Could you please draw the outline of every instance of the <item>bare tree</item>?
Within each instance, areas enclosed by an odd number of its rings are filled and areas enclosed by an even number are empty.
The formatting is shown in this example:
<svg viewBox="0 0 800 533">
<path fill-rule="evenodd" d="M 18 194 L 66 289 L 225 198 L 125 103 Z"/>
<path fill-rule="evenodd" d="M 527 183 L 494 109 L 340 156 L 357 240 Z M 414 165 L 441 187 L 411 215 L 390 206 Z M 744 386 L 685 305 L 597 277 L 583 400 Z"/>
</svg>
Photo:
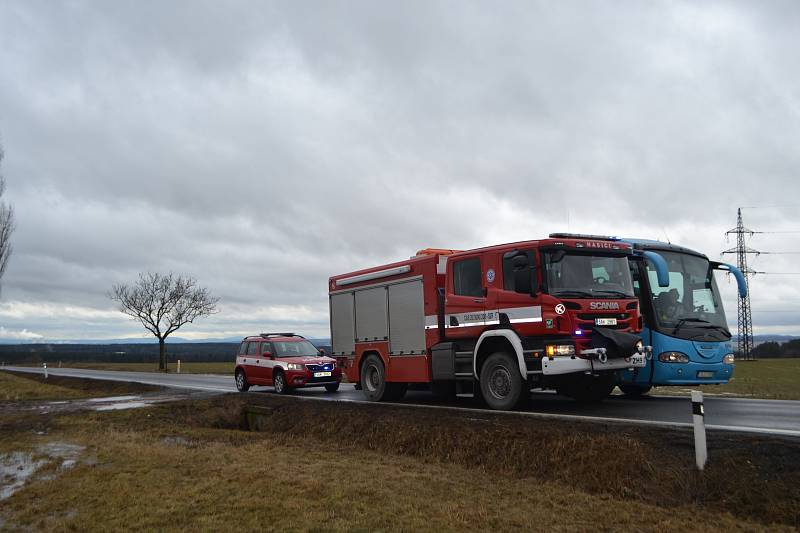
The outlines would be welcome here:
<svg viewBox="0 0 800 533">
<path fill-rule="evenodd" d="M 1 280 L 8 264 L 12 251 L 10 240 L 14 229 L 14 214 L 13 207 L 2 201 L 2 197 L 5 190 L 5 181 L 1 173 L 0 175 L 0 278 Z M 0 164 L 4 156 L 2 146 L 0 146 Z"/>
<path fill-rule="evenodd" d="M 164 275 L 157 273 L 141 273 L 135 283 L 128 285 L 114 285 L 109 297 L 120 304 L 120 311 L 139 321 L 149 331 L 159 339 L 159 370 L 167 370 L 165 340 L 169 335 L 188 323 L 192 323 L 197 318 L 217 313 L 216 305 L 219 299 L 210 295 L 208 289 L 199 286 L 193 277 L 170 274 Z"/>
</svg>

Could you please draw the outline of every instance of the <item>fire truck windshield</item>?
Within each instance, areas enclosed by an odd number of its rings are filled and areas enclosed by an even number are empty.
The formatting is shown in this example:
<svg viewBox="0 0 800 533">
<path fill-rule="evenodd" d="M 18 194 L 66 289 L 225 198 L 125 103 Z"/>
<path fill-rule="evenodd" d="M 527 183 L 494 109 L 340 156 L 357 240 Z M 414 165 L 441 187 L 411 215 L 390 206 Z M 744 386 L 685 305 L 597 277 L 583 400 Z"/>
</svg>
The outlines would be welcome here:
<svg viewBox="0 0 800 533">
<path fill-rule="evenodd" d="M 565 250 L 544 252 L 545 279 L 547 292 L 555 297 L 578 298 L 634 298 L 631 277 L 627 258 L 623 256 L 608 256 L 569 252 Z"/>
<path fill-rule="evenodd" d="M 649 286 L 658 329 L 670 335 L 682 338 L 721 337 L 715 340 L 728 340 L 730 336 L 718 288 L 709 262 L 706 258 L 690 254 L 673 252 L 659 251 L 658 253 L 667 261 L 670 281 L 669 287 L 659 287 L 653 265 L 646 263 Z"/>
<path fill-rule="evenodd" d="M 313 356 L 321 355 L 319 351 L 311 342 L 305 340 L 303 341 L 297 341 L 287 342 L 273 341 L 274 353 L 277 357 L 290 357 Z"/>
</svg>

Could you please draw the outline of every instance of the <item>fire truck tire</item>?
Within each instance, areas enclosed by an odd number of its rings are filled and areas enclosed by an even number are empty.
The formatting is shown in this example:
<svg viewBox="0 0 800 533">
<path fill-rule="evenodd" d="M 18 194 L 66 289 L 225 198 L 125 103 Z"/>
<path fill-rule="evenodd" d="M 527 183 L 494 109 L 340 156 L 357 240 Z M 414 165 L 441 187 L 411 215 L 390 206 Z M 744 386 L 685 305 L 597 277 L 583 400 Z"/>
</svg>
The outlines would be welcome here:
<svg viewBox="0 0 800 533">
<path fill-rule="evenodd" d="M 495 352 L 488 357 L 481 368 L 480 377 L 480 386 L 483 397 L 490 408 L 500 410 L 509 410 L 517 406 L 528 395 L 523 395 L 523 381 L 519 371 L 518 362 L 505 352 Z"/>
<path fill-rule="evenodd" d="M 245 372 L 241 369 L 236 371 L 235 378 L 236 387 L 239 392 L 246 392 L 249 390 L 250 386 L 246 378 Z"/>
<path fill-rule="evenodd" d="M 338 391 L 340 385 L 337 381 L 337 383 L 324 385 L 326 386 L 325 387 L 326 391 L 332 393 Z"/>
<path fill-rule="evenodd" d="M 633 398 L 637 398 L 648 393 L 651 389 L 651 386 L 642 386 L 630 384 L 621 384 L 617 386 L 619 386 L 620 390 L 624 393 L 626 397 Z"/>
<path fill-rule="evenodd" d="M 281 371 L 275 371 L 273 377 L 273 384 L 275 392 L 279 394 L 286 394 L 290 391 L 290 387 L 286 383 L 286 379 L 284 373 Z"/>
<path fill-rule="evenodd" d="M 584 375 L 570 384 L 568 388 L 568 395 L 579 402 L 586 403 L 597 403 L 601 402 L 610 395 L 615 386 L 615 378 L 612 374 L 597 376 L 588 376 Z"/>
<path fill-rule="evenodd" d="M 369 401 L 380 401 L 387 400 L 387 384 L 385 380 L 385 371 L 383 363 L 379 357 L 375 355 L 368 355 L 362 364 L 361 369 L 361 381 L 362 391 Z"/>
</svg>

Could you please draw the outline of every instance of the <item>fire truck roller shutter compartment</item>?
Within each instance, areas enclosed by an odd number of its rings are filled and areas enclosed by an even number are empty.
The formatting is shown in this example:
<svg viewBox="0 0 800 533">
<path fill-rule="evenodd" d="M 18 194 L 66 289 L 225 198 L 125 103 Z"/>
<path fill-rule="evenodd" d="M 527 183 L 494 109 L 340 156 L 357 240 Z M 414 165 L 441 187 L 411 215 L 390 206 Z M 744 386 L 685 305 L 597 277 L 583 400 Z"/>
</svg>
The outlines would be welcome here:
<svg viewBox="0 0 800 533">
<path fill-rule="evenodd" d="M 356 337 L 359 342 L 383 341 L 388 339 L 387 290 L 385 286 L 355 291 L 356 316 Z"/>
<path fill-rule="evenodd" d="M 424 353 L 426 347 L 425 336 L 425 319 L 423 290 L 422 279 L 390 285 L 388 289 L 389 309 L 390 355 L 420 354 Z"/>
<path fill-rule="evenodd" d="M 351 291 L 346 293 L 335 294 L 330 296 L 330 304 L 332 339 L 332 352 L 336 355 L 351 355 L 355 353 L 355 332 L 354 309 L 354 295 Z"/>
</svg>

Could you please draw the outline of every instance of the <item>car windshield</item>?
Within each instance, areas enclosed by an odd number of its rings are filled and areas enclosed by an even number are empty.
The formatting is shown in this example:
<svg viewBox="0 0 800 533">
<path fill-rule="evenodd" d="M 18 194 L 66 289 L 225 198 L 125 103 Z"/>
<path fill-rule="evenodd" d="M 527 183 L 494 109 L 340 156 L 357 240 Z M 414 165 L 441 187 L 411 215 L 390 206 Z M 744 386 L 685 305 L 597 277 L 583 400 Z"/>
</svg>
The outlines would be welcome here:
<svg viewBox="0 0 800 533">
<path fill-rule="evenodd" d="M 548 293 L 554 296 L 569 298 L 634 298 L 627 257 L 621 256 L 606 256 L 569 252 L 563 250 L 544 253 L 545 276 Z"/>
<path fill-rule="evenodd" d="M 658 251 L 667 262 L 669 273 L 669 287 L 659 287 L 654 266 L 648 261 L 646 265 L 652 301 L 658 328 L 669 334 L 684 338 L 694 338 L 703 333 L 697 330 L 707 330 L 720 332 L 729 338 L 730 334 L 717 285 L 709 262 L 706 258 L 684 253 Z"/>
<path fill-rule="evenodd" d="M 280 357 L 291 357 L 312 356 L 316 356 L 320 355 L 319 350 L 310 342 L 306 340 L 300 341 L 272 341 L 275 356 Z"/>
</svg>

